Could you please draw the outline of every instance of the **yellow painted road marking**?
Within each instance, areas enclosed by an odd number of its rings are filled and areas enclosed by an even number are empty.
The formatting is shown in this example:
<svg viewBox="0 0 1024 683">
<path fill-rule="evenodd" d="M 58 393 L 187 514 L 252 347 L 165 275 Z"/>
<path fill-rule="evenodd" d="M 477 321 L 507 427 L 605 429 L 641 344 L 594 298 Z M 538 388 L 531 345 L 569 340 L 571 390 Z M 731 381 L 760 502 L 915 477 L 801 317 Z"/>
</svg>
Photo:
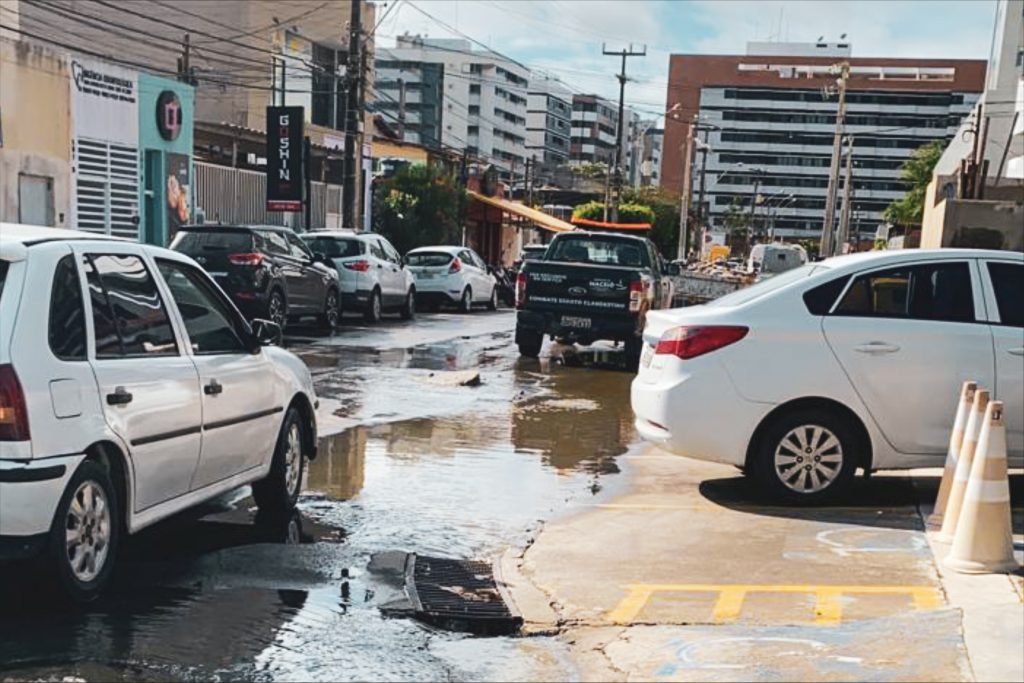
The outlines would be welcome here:
<svg viewBox="0 0 1024 683">
<path fill-rule="evenodd" d="M 617 607 L 605 616 L 608 621 L 618 624 L 627 624 L 634 621 L 655 593 L 674 592 L 692 592 L 715 593 L 719 596 L 712 611 L 712 619 L 717 622 L 729 622 L 738 618 L 747 595 L 751 593 L 799 593 L 815 595 L 815 624 L 825 626 L 841 624 L 843 604 L 842 600 L 845 595 L 907 595 L 911 597 L 915 608 L 921 610 L 937 608 L 942 602 L 936 588 L 930 586 L 812 585 L 678 584 L 637 584 L 626 586 L 627 594 Z"/>
</svg>

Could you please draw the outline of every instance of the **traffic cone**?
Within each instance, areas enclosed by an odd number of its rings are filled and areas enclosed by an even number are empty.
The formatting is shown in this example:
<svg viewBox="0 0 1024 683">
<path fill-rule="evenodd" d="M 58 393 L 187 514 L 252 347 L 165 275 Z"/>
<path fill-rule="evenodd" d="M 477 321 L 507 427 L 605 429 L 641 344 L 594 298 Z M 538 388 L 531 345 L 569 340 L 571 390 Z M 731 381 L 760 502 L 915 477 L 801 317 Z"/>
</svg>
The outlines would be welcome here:
<svg viewBox="0 0 1024 683">
<path fill-rule="evenodd" d="M 998 573 L 1015 571 L 1018 566 L 1013 554 L 1013 544 L 1006 448 L 1006 438 L 1002 401 L 992 401 L 988 406 L 979 438 L 962 508 L 960 514 L 951 551 L 945 561 L 945 566 L 961 573 Z"/>
<path fill-rule="evenodd" d="M 932 513 L 927 519 L 926 524 L 930 529 L 941 529 L 943 518 L 956 469 L 959 453 L 962 446 L 966 421 L 973 405 L 974 395 L 977 389 L 977 382 L 967 381 L 963 384 L 951 434 L 943 473 L 935 504 Z"/>
<path fill-rule="evenodd" d="M 943 517 L 943 524 L 937 538 L 942 542 L 952 543 L 970 474 L 980 429 L 983 422 L 990 395 L 986 389 L 979 389 L 975 392 L 973 405 L 965 426 L 963 441 L 959 454 L 957 465 Z"/>
</svg>

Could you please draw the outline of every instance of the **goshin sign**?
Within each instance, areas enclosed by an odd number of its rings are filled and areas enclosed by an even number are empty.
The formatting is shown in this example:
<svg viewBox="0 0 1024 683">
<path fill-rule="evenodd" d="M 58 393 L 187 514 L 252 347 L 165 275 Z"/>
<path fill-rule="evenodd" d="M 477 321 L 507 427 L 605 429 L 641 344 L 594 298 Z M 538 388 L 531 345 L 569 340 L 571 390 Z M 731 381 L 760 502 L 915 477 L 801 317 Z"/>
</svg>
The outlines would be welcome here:
<svg viewBox="0 0 1024 683">
<path fill-rule="evenodd" d="M 303 161 L 304 111 L 302 106 L 269 106 L 267 110 L 267 211 L 301 212 L 303 208 L 304 190 Z"/>
</svg>

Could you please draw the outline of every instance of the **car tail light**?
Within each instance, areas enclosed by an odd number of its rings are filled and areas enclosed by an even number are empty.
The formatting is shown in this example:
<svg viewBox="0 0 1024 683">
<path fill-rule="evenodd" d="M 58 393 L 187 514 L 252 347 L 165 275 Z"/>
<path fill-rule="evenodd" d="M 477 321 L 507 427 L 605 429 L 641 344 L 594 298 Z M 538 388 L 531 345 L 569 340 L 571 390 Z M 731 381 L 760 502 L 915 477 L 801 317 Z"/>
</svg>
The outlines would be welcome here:
<svg viewBox="0 0 1024 683">
<path fill-rule="evenodd" d="M 690 359 L 724 347 L 740 340 L 747 335 L 749 328 L 742 326 L 681 326 L 669 330 L 664 333 L 656 346 L 655 353 L 674 355 L 682 359 Z"/>
<path fill-rule="evenodd" d="M 515 305 L 517 309 L 521 309 L 525 303 L 526 287 L 527 278 L 525 272 L 519 272 L 516 277 L 515 290 Z"/>
<path fill-rule="evenodd" d="M 452 274 L 460 272 L 462 268 L 462 261 L 457 257 L 452 260 L 447 273 Z"/>
<path fill-rule="evenodd" d="M 370 268 L 370 263 L 365 260 L 360 260 L 352 262 L 347 262 L 343 264 L 345 268 L 351 270 L 359 272 L 367 272 Z"/>
<path fill-rule="evenodd" d="M 12 365 L 3 363 L 0 367 L 0 441 L 25 441 L 30 439 L 30 435 L 27 408 L 25 396 L 17 376 Z"/>
<path fill-rule="evenodd" d="M 629 312 L 634 313 L 638 313 L 641 309 L 642 302 L 648 295 L 648 291 L 650 286 L 648 282 L 644 280 L 638 280 L 630 283 L 629 288 Z"/>
<path fill-rule="evenodd" d="M 248 253 L 236 253 L 228 255 L 229 262 L 235 265 L 246 266 L 258 266 L 262 264 L 264 260 L 264 254 L 257 252 L 250 252 Z"/>
</svg>

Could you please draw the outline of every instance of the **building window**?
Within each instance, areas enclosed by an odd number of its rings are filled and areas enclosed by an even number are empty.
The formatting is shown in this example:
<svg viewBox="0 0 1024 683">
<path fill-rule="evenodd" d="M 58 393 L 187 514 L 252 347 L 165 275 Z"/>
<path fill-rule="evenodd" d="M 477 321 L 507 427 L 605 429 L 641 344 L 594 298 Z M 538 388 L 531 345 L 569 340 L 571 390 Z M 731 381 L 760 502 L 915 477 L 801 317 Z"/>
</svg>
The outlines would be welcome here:
<svg viewBox="0 0 1024 683">
<path fill-rule="evenodd" d="M 470 84 L 469 89 L 469 94 L 480 94 L 481 90 L 480 84 Z"/>
</svg>

